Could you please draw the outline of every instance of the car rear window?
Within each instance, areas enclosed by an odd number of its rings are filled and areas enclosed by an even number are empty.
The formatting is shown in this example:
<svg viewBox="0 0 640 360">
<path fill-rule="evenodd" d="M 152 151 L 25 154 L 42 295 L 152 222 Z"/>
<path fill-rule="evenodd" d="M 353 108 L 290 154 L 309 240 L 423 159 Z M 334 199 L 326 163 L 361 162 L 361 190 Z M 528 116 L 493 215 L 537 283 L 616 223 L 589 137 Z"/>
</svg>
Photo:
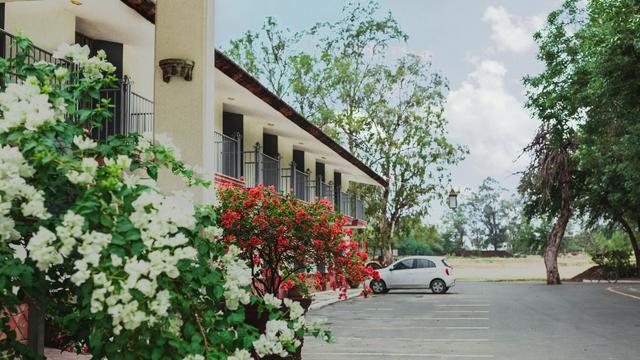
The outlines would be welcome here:
<svg viewBox="0 0 640 360">
<path fill-rule="evenodd" d="M 441 260 L 444 265 L 450 268 L 454 268 L 450 265 L 449 265 L 447 261 L 445 260 L 447 259 L 443 259 Z"/>
</svg>

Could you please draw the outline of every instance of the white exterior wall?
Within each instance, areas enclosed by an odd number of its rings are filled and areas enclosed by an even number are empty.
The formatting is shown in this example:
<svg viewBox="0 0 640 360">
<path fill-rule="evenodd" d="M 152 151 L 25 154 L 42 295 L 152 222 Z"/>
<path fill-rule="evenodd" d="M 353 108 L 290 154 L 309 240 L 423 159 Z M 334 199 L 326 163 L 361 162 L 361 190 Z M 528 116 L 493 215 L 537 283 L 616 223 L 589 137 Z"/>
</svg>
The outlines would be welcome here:
<svg viewBox="0 0 640 360">
<path fill-rule="evenodd" d="M 21 33 L 31 39 L 35 45 L 52 53 L 63 42 L 71 44 L 75 43 L 75 33 L 78 29 L 77 25 L 78 19 L 74 13 L 64 8 L 60 2 L 46 1 L 17 1 L 5 3 L 5 30 L 13 34 Z M 154 71 L 154 55 L 153 38 L 149 38 L 146 44 L 129 45 L 126 39 L 109 39 L 123 44 L 123 74 L 129 76 L 133 83 L 133 91 L 148 99 L 153 101 Z M 94 24 L 84 22 L 85 26 Z M 116 0 L 100 0 L 104 1 L 118 1 Z M 99 38 L 95 40 L 105 40 Z"/>
<path fill-rule="evenodd" d="M 125 44 L 123 46 L 123 74 L 127 75 L 133 83 L 133 91 L 150 100 L 153 100 L 154 82 L 154 49 L 151 42 L 149 47 L 136 46 Z"/>
<path fill-rule="evenodd" d="M 75 39 L 76 20 L 75 15 L 61 7 L 60 4 L 42 1 L 26 1 L 22 2 L 9 2 L 5 4 L 5 27 L 7 31 L 13 34 L 21 33 L 31 39 L 36 46 L 52 52 L 63 42 L 74 43 Z"/>
</svg>

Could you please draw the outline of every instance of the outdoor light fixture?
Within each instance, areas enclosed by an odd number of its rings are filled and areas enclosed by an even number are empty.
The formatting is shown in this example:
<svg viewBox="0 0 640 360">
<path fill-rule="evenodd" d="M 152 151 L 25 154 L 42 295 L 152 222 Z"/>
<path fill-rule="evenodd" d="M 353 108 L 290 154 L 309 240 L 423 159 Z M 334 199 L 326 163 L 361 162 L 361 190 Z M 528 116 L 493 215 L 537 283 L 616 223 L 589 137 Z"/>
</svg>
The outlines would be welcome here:
<svg viewBox="0 0 640 360">
<path fill-rule="evenodd" d="M 448 195 L 447 204 L 450 209 L 456 209 L 457 207 L 457 198 L 458 194 L 455 190 L 451 189 Z"/>
<path fill-rule="evenodd" d="M 192 73 L 195 62 L 191 60 L 183 59 L 178 59 L 172 58 L 170 59 L 163 59 L 159 61 L 159 66 L 161 67 L 163 80 L 168 83 L 172 76 L 178 76 L 182 77 L 187 81 L 192 81 Z"/>
<path fill-rule="evenodd" d="M 233 97 L 228 97 L 226 98 L 230 101 L 235 101 L 235 98 Z"/>
<path fill-rule="evenodd" d="M 272 123 L 267 123 L 267 126 L 272 127 L 275 125 Z"/>
</svg>

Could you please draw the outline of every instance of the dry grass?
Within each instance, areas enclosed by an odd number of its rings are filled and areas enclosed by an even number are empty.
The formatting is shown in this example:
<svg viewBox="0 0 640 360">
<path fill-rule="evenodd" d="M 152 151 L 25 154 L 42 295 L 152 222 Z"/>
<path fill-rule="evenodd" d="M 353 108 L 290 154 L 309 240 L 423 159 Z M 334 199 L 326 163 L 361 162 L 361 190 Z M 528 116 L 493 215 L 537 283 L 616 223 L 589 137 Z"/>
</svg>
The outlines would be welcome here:
<svg viewBox="0 0 640 360">
<path fill-rule="evenodd" d="M 543 257 L 534 255 L 518 258 L 500 258 L 494 257 L 490 258 L 470 257 L 447 257 L 448 261 L 454 268 L 454 275 L 460 280 L 512 281 L 521 280 L 542 280 L 546 279 L 546 272 Z M 558 261 L 560 274 L 562 279 L 569 279 L 589 268 L 594 265 L 588 256 L 582 255 L 573 256 L 569 255 L 559 257 Z"/>
</svg>

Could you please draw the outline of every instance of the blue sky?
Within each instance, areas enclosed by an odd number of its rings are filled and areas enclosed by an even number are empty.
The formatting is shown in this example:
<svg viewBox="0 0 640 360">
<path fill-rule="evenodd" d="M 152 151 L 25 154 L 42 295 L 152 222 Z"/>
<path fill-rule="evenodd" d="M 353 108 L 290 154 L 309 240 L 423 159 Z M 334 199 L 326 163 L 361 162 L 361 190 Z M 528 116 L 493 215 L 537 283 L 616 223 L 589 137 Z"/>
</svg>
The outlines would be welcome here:
<svg viewBox="0 0 640 360">
<path fill-rule="evenodd" d="M 468 146 L 471 152 L 467 159 L 452 171 L 454 186 L 466 193 L 464 189 L 477 187 L 485 177 L 492 176 L 510 190 L 514 191 L 520 176 L 513 175 L 524 168 L 526 157 L 516 161 L 520 151 L 532 136 L 538 123 L 523 107 L 524 88 L 521 84 L 522 76 L 540 71 L 542 66 L 535 60 L 536 48 L 531 35 L 543 25 L 547 14 L 562 3 L 557 0 L 380 0 L 382 11 L 391 11 L 409 37 L 407 44 L 395 44 L 389 50 L 392 56 L 410 52 L 429 57 L 436 69 L 449 79 L 450 85 L 446 111 L 451 140 Z M 258 30 L 267 16 L 273 16 L 283 25 L 295 31 L 307 28 L 316 22 L 338 20 L 344 0 L 216 0 L 216 47 L 226 46 L 230 39 L 239 37 L 246 29 Z M 430 219 L 435 223 L 443 211 L 441 206 L 434 204 Z"/>
</svg>

